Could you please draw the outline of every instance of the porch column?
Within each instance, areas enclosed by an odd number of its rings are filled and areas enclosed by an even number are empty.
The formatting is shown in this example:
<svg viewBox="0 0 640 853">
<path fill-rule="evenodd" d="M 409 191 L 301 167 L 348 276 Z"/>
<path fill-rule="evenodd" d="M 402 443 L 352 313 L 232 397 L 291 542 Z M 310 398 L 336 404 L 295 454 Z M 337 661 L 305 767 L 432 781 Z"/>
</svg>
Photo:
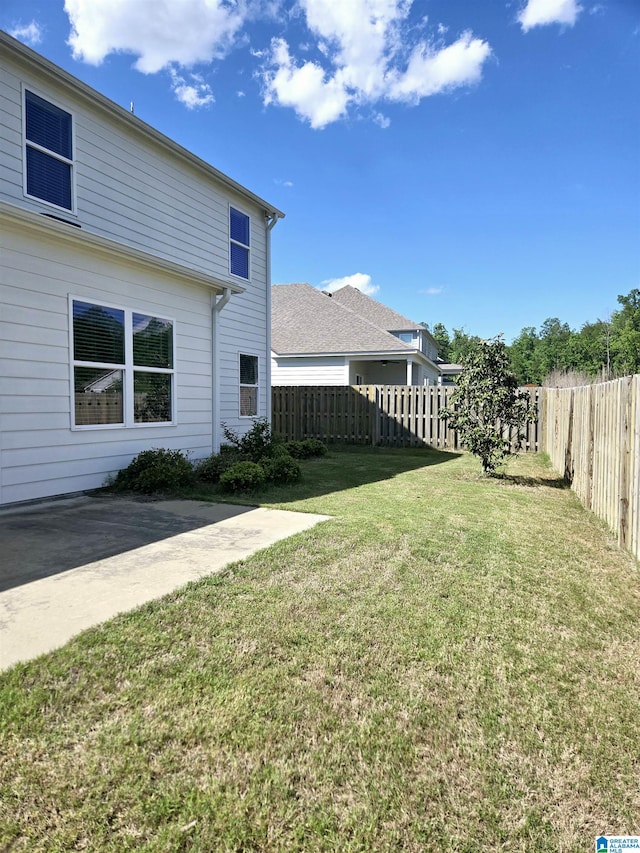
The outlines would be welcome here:
<svg viewBox="0 0 640 853">
<path fill-rule="evenodd" d="M 407 357 L 406 374 L 406 385 L 412 385 L 412 359 Z"/>
</svg>

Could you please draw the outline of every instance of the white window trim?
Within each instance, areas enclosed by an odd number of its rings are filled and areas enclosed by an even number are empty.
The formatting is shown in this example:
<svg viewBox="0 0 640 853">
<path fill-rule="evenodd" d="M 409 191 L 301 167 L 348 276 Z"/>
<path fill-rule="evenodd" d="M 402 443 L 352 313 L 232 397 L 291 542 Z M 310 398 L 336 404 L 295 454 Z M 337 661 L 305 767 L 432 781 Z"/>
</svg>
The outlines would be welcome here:
<svg viewBox="0 0 640 853">
<path fill-rule="evenodd" d="M 236 205 L 229 203 L 228 208 L 228 218 L 227 216 L 229 239 L 229 275 L 235 279 L 251 282 L 252 262 L 251 244 L 252 238 L 252 220 L 251 216 L 247 211 Z M 248 245 L 231 238 L 231 211 L 232 209 L 248 217 L 249 237 L 249 243 Z M 248 277 L 239 276 L 231 271 L 231 247 L 232 243 L 247 250 L 248 256 Z"/>
<path fill-rule="evenodd" d="M 23 191 L 24 197 L 37 202 L 54 210 L 62 212 L 67 215 L 77 216 L 76 203 L 76 115 L 67 104 L 60 102 L 36 88 L 23 82 L 21 87 L 22 91 L 22 138 L 23 176 Z M 45 147 L 27 140 L 26 129 L 26 94 L 27 90 L 67 113 L 71 116 L 71 151 L 72 159 L 70 160 Z M 42 152 L 70 166 L 70 173 L 71 209 L 57 205 L 45 199 L 27 193 L 27 160 L 26 151 L 28 147 Z"/>
<path fill-rule="evenodd" d="M 260 356 L 258 353 L 245 351 L 238 351 L 238 416 L 243 420 L 259 418 L 261 409 L 260 400 Z M 256 358 L 257 362 L 257 384 L 241 383 L 241 356 L 250 356 Z M 241 414 L 241 398 L 240 389 L 244 387 L 256 389 L 256 413 L 251 415 L 245 415 Z"/>
<path fill-rule="evenodd" d="M 176 351 L 176 322 L 174 318 L 165 316 L 161 318 L 172 323 L 172 333 L 173 369 L 134 366 L 133 361 L 133 313 L 152 314 L 148 309 L 132 308 L 88 296 L 70 295 L 68 296 L 69 328 L 70 402 L 71 431 L 86 431 L 112 429 L 135 429 L 173 427 L 177 426 L 177 374 Z M 96 362 L 87 362 L 74 359 L 73 314 L 73 305 L 74 301 L 100 306 L 124 312 L 125 354 L 125 363 L 121 365 Z M 75 367 L 92 367 L 122 370 L 124 375 L 123 388 L 123 422 L 111 424 L 93 424 L 79 425 L 75 423 Z M 134 370 L 152 373 L 169 374 L 171 378 L 171 391 L 172 421 L 138 423 L 134 419 Z"/>
</svg>

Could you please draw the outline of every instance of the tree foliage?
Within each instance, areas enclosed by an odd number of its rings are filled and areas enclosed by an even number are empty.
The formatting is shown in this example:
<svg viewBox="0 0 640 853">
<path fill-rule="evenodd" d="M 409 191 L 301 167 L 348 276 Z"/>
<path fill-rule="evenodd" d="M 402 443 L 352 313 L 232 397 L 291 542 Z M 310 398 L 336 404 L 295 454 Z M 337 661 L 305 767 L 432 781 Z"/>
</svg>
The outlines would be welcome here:
<svg viewBox="0 0 640 853">
<path fill-rule="evenodd" d="M 512 447 L 519 447 L 525 436 L 526 425 L 535 420 L 536 414 L 527 392 L 519 389 L 517 380 L 510 368 L 508 351 L 501 336 L 492 340 L 479 342 L 462 360 L 463 368 L 451 398 L 451 405 L 441 415 L 458 433 L 461 443 L 472 453 L 481 459 L 483 473 L 492 473 L 505 457 L 516 454 Z"/>
<path fill-rule="evenodd" d="M 619 310 L 613 312 L 609 319 L 585 323 L 579 331 L 571 330 L 568 325 L 555 318 L 547 318 L 538 331 L 532 327 L 525 327 L 512 343 L 510 348 L 511 366 L 520 384 L 542 384 L 553 372 L 572 371 L 585 374 L 592 379 L 608 379 L 640 372 L 640 290 L 634 289 L 626 296 L 618 295 Z"/>
<path fill-rule="evenodd" d="M 556 317 L 547 318 L 538 329 L 532 326 L 524 327 L 508 348 L 510 366 L 519 384 L 542 384 L 553 374 L 572 373 L 583 374 L 591 379 L 608 379 L 640 372 L 640 289 L 632 289 L 628 295 L 619 295 L 617 299 L 620 306 L 609 318 L 585 323 L 578 332 Z M 451 336 L 443 324 L 435 323 L 432 332 L 438 343 L 439 355 L 444 361 L 461 363 L 466 355 L 478 342 L 478 338 L 456 328 Z"/>
<path fill-rule="evenodd" d="M 434 323 L 431 333 L 436 341 L 438 350 L 438 357 L 443 361 L 449 363 L 461 363 L 462 359 L 476 347 L 481 340 L 476 336 L 470 335 L 462 329 L 454 329 L 451 336 L 443 323 Z"/>
</svg>

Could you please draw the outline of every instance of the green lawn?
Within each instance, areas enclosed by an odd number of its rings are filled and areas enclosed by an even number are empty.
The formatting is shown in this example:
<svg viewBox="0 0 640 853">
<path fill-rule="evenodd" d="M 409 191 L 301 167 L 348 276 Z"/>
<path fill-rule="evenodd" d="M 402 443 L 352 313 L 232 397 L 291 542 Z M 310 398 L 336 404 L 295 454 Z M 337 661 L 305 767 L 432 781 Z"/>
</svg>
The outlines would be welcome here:
<svg viewBox="0 0 640 853">
<path fill-rule="evenodd" d="M 620 551 L 601 524 L 585 510 L 538 456 L 511 462 L 505 479 L 482 478 L 474 458 L 425 450 L 350 449 L 304 463 L 305 481 L 291 489 L 272 489 L 259 497 L 264 505 L 329 514 L 333 519 L 264 551 L 218 575 L 86 633 L 61 650 L 0 675 L 0 849 L 15 851 L 453 851 L 590 851 L 596 835 L 640 833 L 640 576 L 636 562 Z"/>
</svg>

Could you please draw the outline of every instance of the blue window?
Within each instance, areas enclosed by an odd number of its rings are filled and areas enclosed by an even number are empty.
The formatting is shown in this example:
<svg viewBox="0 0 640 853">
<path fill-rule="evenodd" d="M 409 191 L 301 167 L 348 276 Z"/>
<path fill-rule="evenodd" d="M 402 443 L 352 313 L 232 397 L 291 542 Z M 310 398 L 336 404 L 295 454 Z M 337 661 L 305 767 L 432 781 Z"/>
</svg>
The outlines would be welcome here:
<svg viewBox="0 0 640 853">
<path fill-rule="evenodd" d="M 35 197 L 59 207 L 72 211 L 72 119 L 71 114 L 26 89 L 25 97 L 26 173 L 26 194 Z"/>
<path fill-rule="evenodd" d="M 230 273 L 248 280 L 249 279 L 250 259 L 250 218 L 245 214 L 232 207 L 230 209 Z"/>
</svg>

